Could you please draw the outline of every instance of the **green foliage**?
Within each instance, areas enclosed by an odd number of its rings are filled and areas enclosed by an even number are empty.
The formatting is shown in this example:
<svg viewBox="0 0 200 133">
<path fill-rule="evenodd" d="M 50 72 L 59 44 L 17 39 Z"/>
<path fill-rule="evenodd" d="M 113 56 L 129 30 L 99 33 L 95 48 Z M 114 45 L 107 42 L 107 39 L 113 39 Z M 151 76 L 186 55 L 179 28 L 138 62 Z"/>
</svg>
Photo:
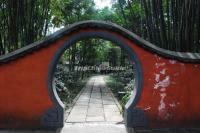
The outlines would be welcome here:
<svg viewBox="0 0 200 133">
<path fill-rule="evenodd" d="M 21 0 L 17 1 L 13 0 L 1 0 L 0 3 L 0 51 L 0 55 L 8 53 L 25 46 L 31 43 L 43 38 L 47 33 L 51 15 L 50 10 L 50 0 Z"/>
<path fill-rule="evenodd" d="M 78 21 L 84 20 L 91 19 L 95 13 L 96 12 L 94 8 L 94 4 L 93 0 L 53 0 L 51 5 L 52 9 L 52 22 L 56 28 L 62 25 L 66 25 L 71 24 Z"/>
<path fill-rule="evenodd" d="M 104 8 L 100 10 L 97 10 L 97 11 L 93 18 L 91 18 L 97 20 L 101 20 L 104 21 L 102 20 L 107 21 L 113 21 L 113 17 L 112 16 L 114 13 L 112 10 L 107 7 Z"/>
<path fill-rule="evenodd" d="M 68 109 L 71 105 L 72 104 L 74 99 L 81 90 L 85 85 L 86 81 L 87 83 L 87 78 L 81 79 L 79 74 L 72 72 L 69 71 L 66 66 L 62 64 L 58 64 L 57 67 L 55 74 L 55 80 L 54 80 L 57 92 L 61 100 L 64 104 L 66 108 L 64 109 Z"/>
<path fill-rule="evenodd" d="M 126 104 L 129 100 L 131 96 L 131 91 L 127 91 L 123 97 L 122 97 L 120 102 L 122 106 L 123 111 L 124 109 Z"/>
<path fill-rule="evenodd" d="M 120 74 L 118 73 L 114 73 L 109 76 L 108 76 L 105 78 L 106 84 L 112 91 L 115 95 L 119 101 L 122 107 L 122 109 L 123 111 L 126 104 L 130 98 L 132 92 L 134 88 L 134 83 L 135 85 L 134 80 L 135 82 L 133 75 L 133 70 L 127 70 L 125 71 L 120 72 Z"/>
<path fill-rule="evenodd" d="M 200 0 L 193 0 L 181 2 L 177 1 L 169 0 L 114 0 L 112 3 L 112 9 L 106 7 L 102 9 L 96 9 L 95 4 L 93 0 L 23 0 L 17 1 L 5 0 L 1 0 L 0 3 L 0 55 L 10 52 L 41 39 L 45 36 L 50 33 L 52 29 L 64 27 L 76 22 L 84 20 L 92 20 L 90 19 L 109 21 L 120 25 L 130 30 L 158 46 L 164 48 L 171 50 L 184 51 L 199 51 L 200 43 L 200 14 Z"/>
</svg>

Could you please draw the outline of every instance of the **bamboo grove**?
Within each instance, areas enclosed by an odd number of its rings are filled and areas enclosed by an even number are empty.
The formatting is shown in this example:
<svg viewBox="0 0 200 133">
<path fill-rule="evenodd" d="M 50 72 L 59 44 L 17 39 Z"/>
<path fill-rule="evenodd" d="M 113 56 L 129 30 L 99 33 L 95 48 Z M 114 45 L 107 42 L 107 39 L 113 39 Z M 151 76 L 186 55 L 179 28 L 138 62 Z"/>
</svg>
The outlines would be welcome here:
<svg viewBox="0 0 200 133">
<path fill-rule="evenodd" d="M 126 0 L 128 1 L 122 0 L 118 0 L 123 18 L 125 19 L 124 23 L 130 26 L 127 28 L 131 29 L 138 34 L 149 41 L 158 46 L 166 49 L 178 51 L 188 51 L 195 52 L 199 51 L 200 41 L 200 0 Z"/>
<path fill-rule="evenodd" d="M 46 36 L 52 27 L 68 26 L 70 24 L 78 21 L 92 19 L 110 21 L 118 24 L 130 30 L 159 47 L 175 51 L 200 52 L 200 0 L 112 0 L 112 8 L 96 9 L 95 4 L 93 0 L 21 0 L 0 0 L 0 55 L 2 55 L 27 45 L 33 42 L 41 39 Z"/>
<path fill-rule="evenodd" d="M 12 51 L 27 45 L 35 41 L 40 39 L 45 36 L 48 28 L 48 25 L 50 17 L 50 0 L 16 0 L 18 1 L 12 0 L 1 0 L 0 3 L 0 54 L 4 54 Z"/>
</svg>

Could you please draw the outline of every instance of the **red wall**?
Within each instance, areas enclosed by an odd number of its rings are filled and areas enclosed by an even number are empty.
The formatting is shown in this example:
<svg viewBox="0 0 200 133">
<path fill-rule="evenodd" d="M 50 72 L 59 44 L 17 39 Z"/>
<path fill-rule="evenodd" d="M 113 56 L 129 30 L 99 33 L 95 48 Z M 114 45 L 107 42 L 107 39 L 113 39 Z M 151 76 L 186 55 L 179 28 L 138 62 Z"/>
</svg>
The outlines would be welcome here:
<svg viewBox="0 0 200 133">
<path fill-rule="evenodd" d="M 48 76 L 48 66 L 52 59 L 54 54 L 59 46 L 64 43 L 65 39 L 61 39 L 54 44 L 48 47 L 39 50 L 18 59 L 2 65 L 0 65 L 0 92 L 1 90 L 0 97 L 0 128 L 35 128 L 40 126 L 41 119 L 48 109 L 52 107 L 52 102 L 48 94 L 47 78 Z"/>
<path fill-rule="evenodd" d="M 141 61 L 144 79 L 144 83 L 143 88 L 142 95 L 139 102 L 136 106 L 145 111 L 145 113 L 150 121 L 150 125 L 153 127 L 195 127 L 200 126 L 200 84 L 199 86 L 200 80 L 200 64 L 195 64 L 183 63 L 175 60 L 167 59 L 161 57 L 155 54 L 150 53 L 142 49 L 135 45 L 131 45 L 131 42 L 129 42 Z"/>
<path fill-rule="evenodd" d="M 141 61 L 144 80 L 142 95 L 137 106 L 143 110 L 149 121 L 151 127 L 171 127 L 175 126 L 186 127 L 194 126 L 199 124 L 200 116 L 200 97 L 198 96 L 200 93 L 200 87 L 198 83 L 200 78 L 200 65 L 196 64 L 182 63 L 178 61 L 163 58 L 155 54 L 153 54 L 139 47 L 128 40 L 115 33 L 112 34 L 115 35 L 127 42 L 127 43 L 135 52 Z M 58 48 L 66 41 L 68 37 L 63 37 L 46 48 L 42 48 L 36 51 L 18 59 L 2 65 L 0 65 L 0 128 L 34 128 L 40 126 L 41 117 L 45 114 L 48 109 L 53 106 L 51 99 L 48 94 L 47 82 L 48 72 L 48 66 Z M 88 32 L 94 29 L 84 30 L 78 32 Z"/>
</svg>

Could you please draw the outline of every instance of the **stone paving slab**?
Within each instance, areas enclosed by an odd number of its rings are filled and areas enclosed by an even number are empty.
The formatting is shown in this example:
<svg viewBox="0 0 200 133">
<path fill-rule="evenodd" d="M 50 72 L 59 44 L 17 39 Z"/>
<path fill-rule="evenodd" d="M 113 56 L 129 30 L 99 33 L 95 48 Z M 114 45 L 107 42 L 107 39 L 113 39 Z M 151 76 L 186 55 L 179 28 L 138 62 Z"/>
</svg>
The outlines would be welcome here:
<svg viewBox="0 0 200 133">
<path fill-rule="evenodd" d="M 92 107 L 103 108 L 103 107 L 102 103 L 89 103 L 89 107 Z"/>
<path fill-rule="evenodd" d="M 88 107 L 86 106 L 81 106 L 75 105 L 70 113 L 70 114 L 67 119 L 66 122 L 82 122 L 86 120 L 87 110 Z"/>
<path fill-rule="evenodd" d="M 115 101 L 105 100 L 103 100 L 103 104 L 106 105 L 116 105 Z"/>
<path fill-rule="evenodd" d="M 66 125 L 65 128 L 62 129 L 62 133 L 126 133 L 126 130 L 124 125 L 122 123 L 121 125 L 111 124 L 101 123 L 103 124 L 97 123 L 91 123 L 93 124 L 88 123 L 86 124 L 78 124 L 70 125 Z"/>
<path fill-rule="evenodd" d="M 87 115 L 86 122 L 105 122 L 105 120 L 104 116 L 88 116 Z"/>
<path fill-rule="evenodd" d="M 104 111 L 102 107 L 89 107 L 88 109 L 87 116 L 104 116 Z"/>
<path fill-rule="evenodd" d="M 78 102 L 74 104 L 76 105 L 74 106 L 88 106 L 88 102 Z"/>
</svg>

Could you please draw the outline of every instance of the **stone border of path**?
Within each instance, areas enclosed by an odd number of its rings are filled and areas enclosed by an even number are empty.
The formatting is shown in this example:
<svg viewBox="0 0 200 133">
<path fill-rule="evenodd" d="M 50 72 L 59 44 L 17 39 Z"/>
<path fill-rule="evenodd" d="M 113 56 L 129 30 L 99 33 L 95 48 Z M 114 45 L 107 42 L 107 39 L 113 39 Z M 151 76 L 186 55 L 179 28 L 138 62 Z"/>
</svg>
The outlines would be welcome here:
<svg viewBox="0 0 200 133">
<path fill-rule="evenodd" d="M 111 93 L 112 97 L 113 97 L 114 101 L 115 102 L 117 106 L 120 111 L 121 114 L 122 112 L 122 107 L 117 99 L 114 95 L 115 94 Z M 108 90 L 112 92 L 110 88 L 106 86 Z"/>
<path fill-rule="evenodd" d="M 121 105 L 117 99 L 114 95 L 111 90 L 107 85 L 107 84 L 104 86 L 108 88 L 107 89 L 112 93 L 110 93 L 113 98 L 115 103 L 117 106 L 119 110 L 121 115 L 122 115 L 123 120 L 122 123 L 124 123 L 124 118 L 122 110 L 122 106 Z M 106 83 L 106 78 L 105 80 L 106 76 L 105 75 L 103 79 L 105 82 Z"/>
<path fill-rule="evenodd" d="M 117 99 L 114 95 L 115 94 L 111 93 L 112 96 L 117 106 L 120 111 L 121 114 L 122 112 L 122 107 Z M 107 85 L 107 83 L 105 87 L 107 87 L 110 92 L 112 92 L 111 90 Z M 106 76 L 106 74 L 103 79 L 105 82 L 106 84 L 106 78 L 105 80 Z"/>
</svg>

